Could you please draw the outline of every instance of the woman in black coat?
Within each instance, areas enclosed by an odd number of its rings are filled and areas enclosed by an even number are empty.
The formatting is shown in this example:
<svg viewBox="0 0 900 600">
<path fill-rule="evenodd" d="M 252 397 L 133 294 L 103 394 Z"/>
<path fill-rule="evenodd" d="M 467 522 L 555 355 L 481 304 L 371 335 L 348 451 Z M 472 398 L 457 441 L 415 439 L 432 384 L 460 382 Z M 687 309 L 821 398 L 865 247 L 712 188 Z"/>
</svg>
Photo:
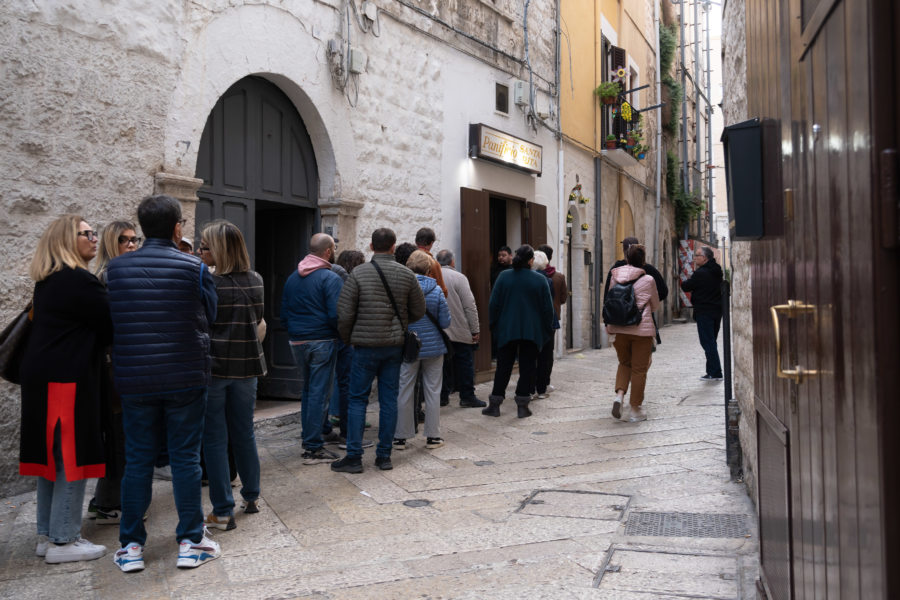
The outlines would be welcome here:
<svg viewBox="0 0 900 600">
<path fill-rule="evenodd" d="M 51 223 L 40 239 L 30 267 L 30 275 L 35 281 L 32 330 L 26 344 L 21 367 L 21 401 L 20 475 L 37 476 L 37 532 L 39 536 L 36 553 L 50 563 L 92 560 L 105 555 L 106 548 L 81 539 L 81 515 L 86 479 L 104 476 L 105 470 L 100 413 L 101 363 L 103 348 L 111 343 L 112 329 L 106 289 L 86 267 L 97 252 L 97 235 L 80 216 L 66 215 Z"/>
</svg>

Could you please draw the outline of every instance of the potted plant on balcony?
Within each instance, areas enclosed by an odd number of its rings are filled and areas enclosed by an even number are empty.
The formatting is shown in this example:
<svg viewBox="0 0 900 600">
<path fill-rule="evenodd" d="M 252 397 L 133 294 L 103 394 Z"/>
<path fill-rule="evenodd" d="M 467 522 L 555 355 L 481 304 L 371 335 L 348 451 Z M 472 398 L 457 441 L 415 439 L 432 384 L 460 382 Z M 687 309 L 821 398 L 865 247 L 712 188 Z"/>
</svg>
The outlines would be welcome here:
<svg viewBox="0 0 900 600">
<path fill-rule="evenodd" d="M 627 133 L 626 147 L 631 148 L 635 148 L 640 145 L 640 143 L 642 140 L 642 131 L 639 129 L 635 129 Z"/>
<path fill-rule="evenodd" d="M 635 148 L 634 152 L 637 159 L 640 160 L 644 159 L 649 149 L 647 146 L 638 144 Z"/>
<path fill-rule="evenodd" d="M 617 98 L 621 91 L 620 85 L 615 82 L 607 81 L 601 83 L 595 90 L 594 92 L 600 99 L 603 104 L 611 105 L 615 103 Z"/>
<path fill-rule="evenodd" d="M 611 134 L 609 134 L 606 138 L 606 145 L 607 149 L 615 149 L 617 145 L 617 140 L 615 135 Z"/>
</svg>

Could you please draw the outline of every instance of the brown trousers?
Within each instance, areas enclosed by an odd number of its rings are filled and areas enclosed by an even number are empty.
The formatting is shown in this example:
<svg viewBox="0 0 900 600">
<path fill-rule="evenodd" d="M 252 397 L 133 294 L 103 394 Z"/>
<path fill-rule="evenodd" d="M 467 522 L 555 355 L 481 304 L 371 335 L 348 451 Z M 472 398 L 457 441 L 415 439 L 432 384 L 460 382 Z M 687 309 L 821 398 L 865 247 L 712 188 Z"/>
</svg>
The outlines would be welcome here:
<svg viewBox="0 0 900 600">
<path fill-rule="evenodd" d="M 643 401 L 647 375 L 651 362 L 653 338 L 648 336 L 639 336 L 621 333 L 617 333 L 613 346 L 616 351 L 619 363 L 616 376 L 615 391 L 621 390 L 627 393 L 630 381 L 631 386 L 630 405 L 634 407 L 640 407 Z"/>
</svg>

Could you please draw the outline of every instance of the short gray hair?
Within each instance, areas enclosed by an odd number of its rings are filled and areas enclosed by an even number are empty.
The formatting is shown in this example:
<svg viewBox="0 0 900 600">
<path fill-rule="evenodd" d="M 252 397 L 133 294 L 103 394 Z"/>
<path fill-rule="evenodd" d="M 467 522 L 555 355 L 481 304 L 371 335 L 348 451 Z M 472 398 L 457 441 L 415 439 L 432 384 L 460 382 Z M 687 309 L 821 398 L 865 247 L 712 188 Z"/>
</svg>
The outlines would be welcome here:
<svg viewBox="0 0 900 600">
<path fill-rule="evenodd" d="M 436 258 L 437 262 L 442 266 L 450 266 L 454 259 L 454 255 L 452 251 L 448 249 L 442 249 L 437 253 Z"/>
<path fill-rule="evenodd" d="M 538 271 L 543 271 L 548 266 L 549 262 L 547 255 L 542 251 L 538 250 L 534 252 L 534 260 L 532 264 L 532 269 Z"/>
<path fill-rule="evenodd" d="M 713 251 L 710 247 L 706 246 L 701 247 L 701 251 L 708 261 L 709 260 L 713 260 L 714 258 L 714 253 Z"/>
</svg>

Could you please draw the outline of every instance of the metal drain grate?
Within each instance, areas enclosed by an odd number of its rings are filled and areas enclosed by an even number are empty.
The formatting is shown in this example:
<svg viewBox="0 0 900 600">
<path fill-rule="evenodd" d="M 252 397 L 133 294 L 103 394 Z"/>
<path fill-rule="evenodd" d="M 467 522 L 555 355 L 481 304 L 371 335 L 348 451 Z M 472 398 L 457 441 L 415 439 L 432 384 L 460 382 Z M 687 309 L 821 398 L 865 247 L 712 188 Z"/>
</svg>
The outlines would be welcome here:
<svg viewBox="0 0 900 600">
<path fill-rule="evenodd" d="M 711 538 L 736 538 L 748 536 L 749 530 L 746 515 L 740 514 L 657 512 L 634 512 L 629 515 L 625 530 L 625 535 L 641 536 L 688 537 Z"/>
</svg>

